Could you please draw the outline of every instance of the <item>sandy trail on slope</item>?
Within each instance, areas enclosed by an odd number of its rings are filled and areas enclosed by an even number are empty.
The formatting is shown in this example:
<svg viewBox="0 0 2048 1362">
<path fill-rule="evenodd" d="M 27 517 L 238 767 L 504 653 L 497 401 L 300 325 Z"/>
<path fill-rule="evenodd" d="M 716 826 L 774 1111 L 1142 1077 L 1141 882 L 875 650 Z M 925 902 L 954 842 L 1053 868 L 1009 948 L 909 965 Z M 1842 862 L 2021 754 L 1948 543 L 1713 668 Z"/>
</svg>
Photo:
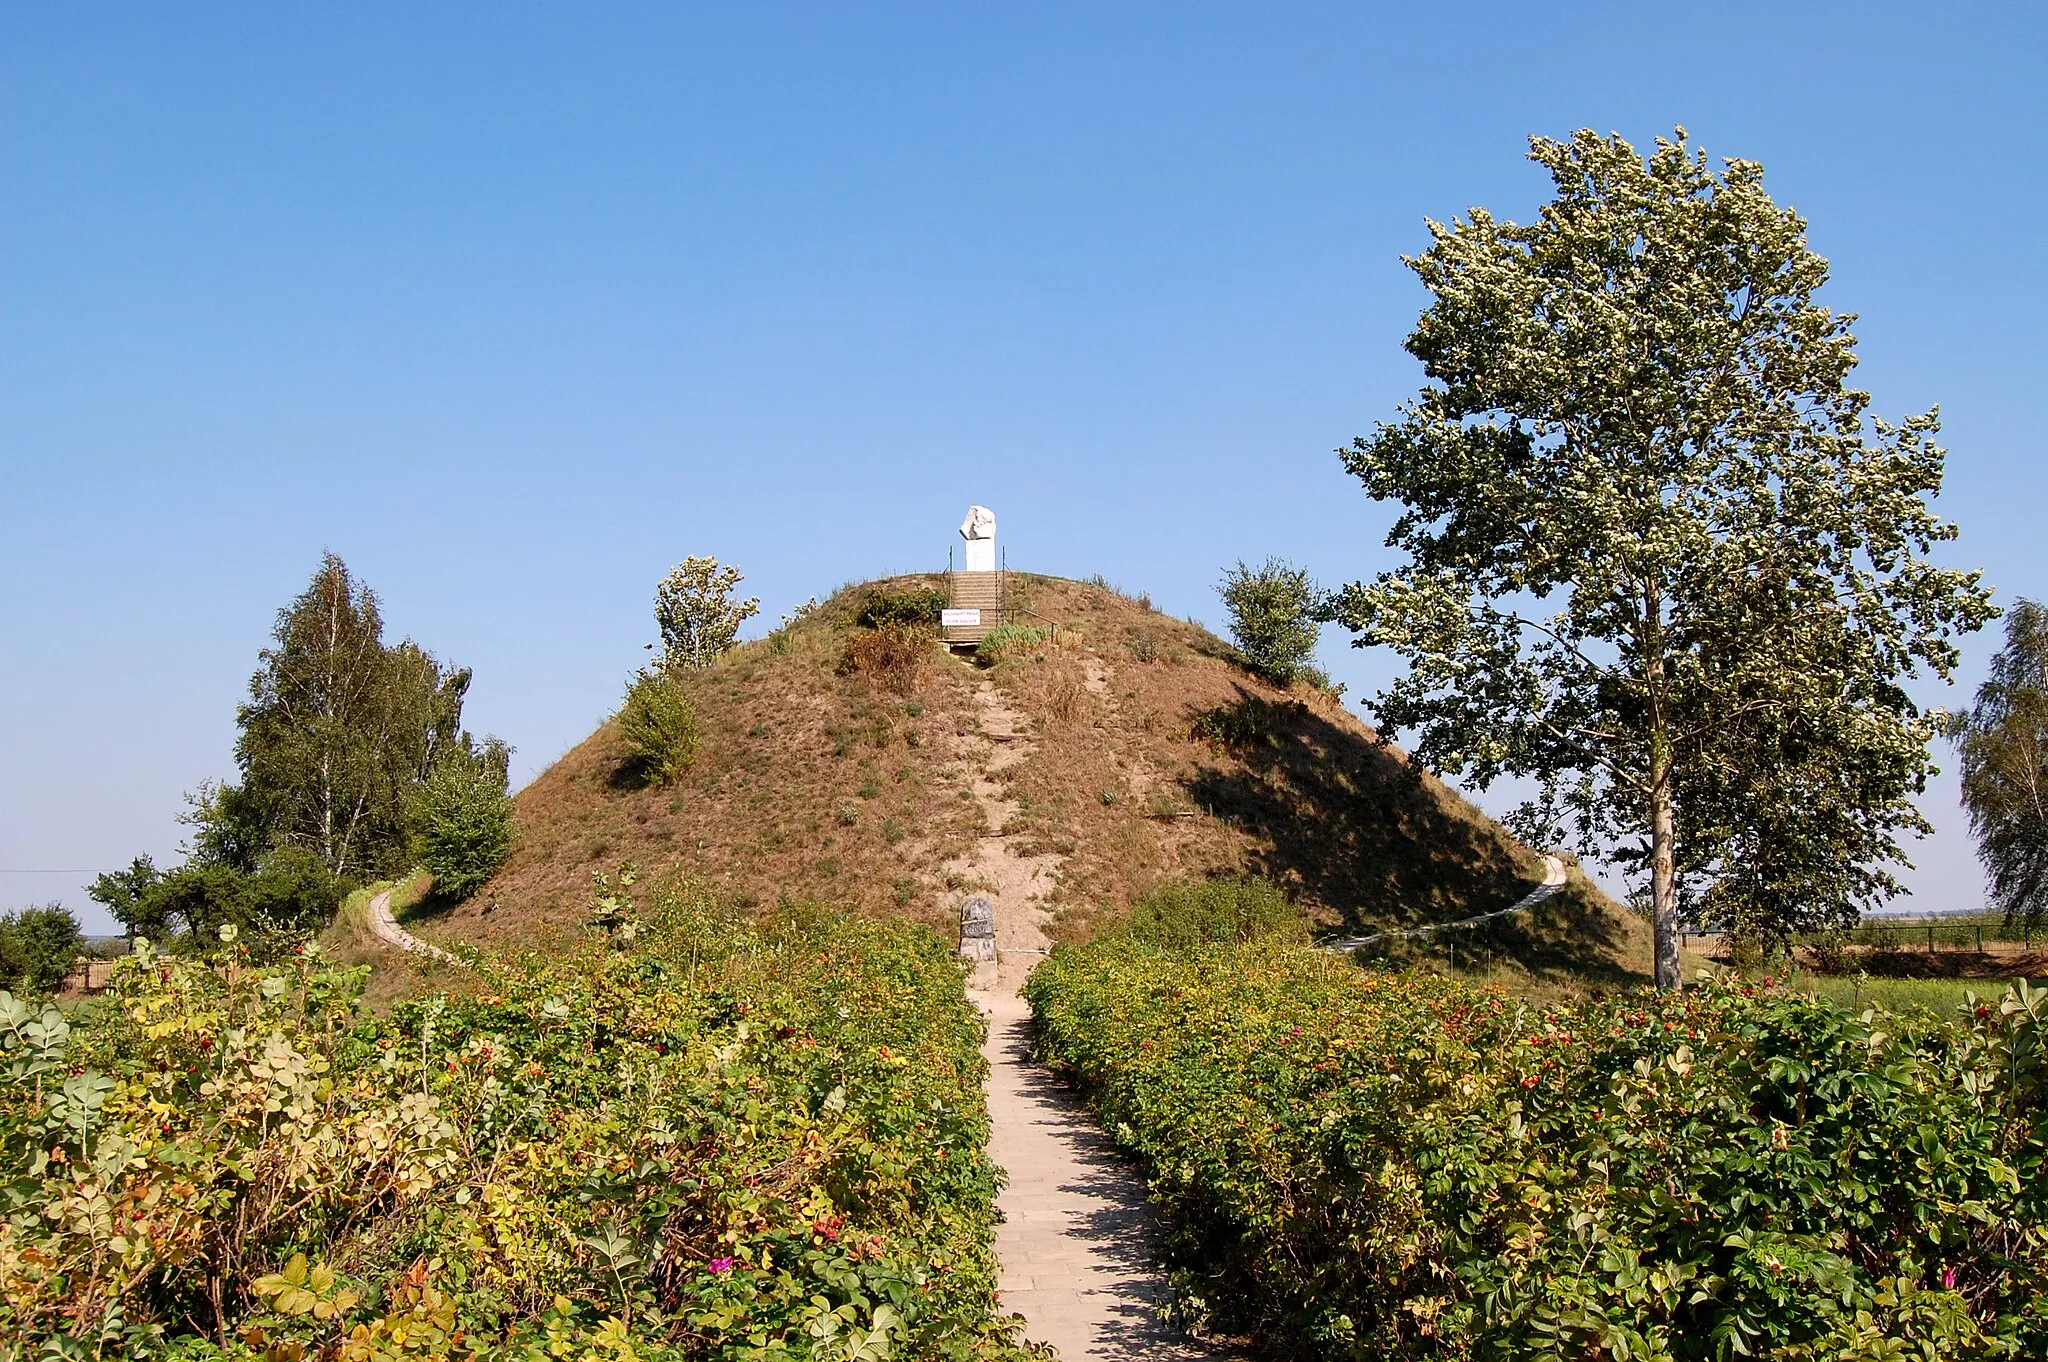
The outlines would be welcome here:
<svg viewBox="0 0 2048 1362">
<path fill-rule="evenodd" d="M 1150 1259 L 1156 1230 L 1142 1181 L 1074 1094 L 1031 1056 L 1031 1015 L 1018 990 L 1048 944 L 1046 903 L 1063 858 L 1055 854 L 1024 855 L 1013 848 L 1007 832 L 1019 809 L 999 778 L 1034 750 L 1027 726 L 985 677 L 975 695 L 978 729 L 960 738 L 959 757 L 969 789 L 983 810 L 987 826 L 974 849 L 945 867 L 970 893 L 982 893 L 994 906 L 998 955 L 994 965 L 978 965 L 968 992 L 989 1020 L 987 1097 L 992 1121 L 991 1156 L 1007 1173 L 997 1237 L 1001 1307 L 1024 1316 L 1028 1340 L 1052 1345 L 1066 1362 L 1094 1359 L 1188 1359 L 1219 1355 L 1169 1332 L 1157 1320 L 1171 1293 Z"/>
</svg>

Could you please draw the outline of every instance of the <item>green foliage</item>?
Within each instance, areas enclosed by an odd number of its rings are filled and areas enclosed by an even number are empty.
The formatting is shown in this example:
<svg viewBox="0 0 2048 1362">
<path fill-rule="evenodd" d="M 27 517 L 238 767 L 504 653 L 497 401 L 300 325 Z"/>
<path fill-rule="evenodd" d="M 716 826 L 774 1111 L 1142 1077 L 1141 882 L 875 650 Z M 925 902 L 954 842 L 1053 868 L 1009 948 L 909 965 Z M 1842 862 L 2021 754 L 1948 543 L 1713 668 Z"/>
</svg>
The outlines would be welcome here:
<svg viewBox="0 0 2048 1362">
<path fill-rule="evenodd" d="M 744 577 L 736 567 L 720 565 L 713 557 L 687 557 L 658 585 L 655 614 L 664 649 L 659 666 L 666 671 L 707 667 L 736 645 L 739 627 L 759 611 L 758 597 L 735 602 L 731 592 Z"/>
<path fill-rule="evenodd" d="M 1532 158 L 1551 171 L 1556 193 L 1532 225 L 1510 224 L 1474 208 L 1469 221 L 1433 225 L 1430 249 L 1408 262 L 1434 297 L 1407 343 L 1431 381 L 1400 416 L 1343 455 L 1370 495 L 1404 505 L 1388 540 L 1408 561 L 1339 595 L 1332 617 L 1407 658 L 1411 670 L 1374 702 L 1383 733 L 1418 732 L 1418 759 L 1484 787 L 1501 775 L 1537 776 L 1546 785 L 1524 831 L 1547 841 L 1568 822 L 1585 850 L 1647 871 L 1655 914 L 1657 982 L 1675 988 L 1681 877 L 1730 900 L 1724 916 L 1755 924 L 1787 911 L 1797 927 L 1850 916 L 1893 891 L 1899 834 L 1924 826 L 1911 801 L 1926 777 L 1932 724 L 1905 692 L 1921 668 L 1945 680 L 1956 665 L 1955 639 L 1993 614 L 1977 575 L 1933 566 L 1930 547 L 1956 535 L 1929 507 L 1944 475 L 1936 412 L 1885 423 L 1847 381 L 1857 360 L 1851 320 L 1816 301 L 1829 266 L 1808 247 L 1803 219 L 1769 199 L 1758 164 L 1732 160 L 1717 174 L 1681 134 L 1645 158 L 1619 137 L 1532 138 Z"/>
<path fill-rule="evenodd" d="M 476 757 L 460 753 L 440 762 L 414 795 L 409 809 L 415 859 L 433 876 L 435 894 L 455 900 L 466 899 L 491 878 L 510 852 L 513 835 L 513 803 L 507 791 L 507 751 L 499 744 Z"/>
<path fill-rule="evenodd" d="M 1309 934 L 1306 919 L 1269 881 L 1253 878 L 1218 878 L 1156 887 L 1136 900 L 1127 913 L 1113 922 L 1098 936 L 1174 952 L 1192 952 L 1208 946 L 1246 944 L 1257 941 L 1305 943 Z"/>
<path fill-rule="evenodd" d="M 1284 686 L 1298 675 L 1316 674 L 1310 662 L 1319 636 L 1319 615 L 1324 606 L 1324 594 L 1311 580 L 1307 571 L 1270 556 L 1261 567 L 1254 568 L 1241 561 L 1226 575 L 1218 590 L 1229 613 L 1231 636 L 1249 666 Z"/>
<path fill-rule="evenodd" d="M 677 678 L 663 671 L 644 671 L 636 675 L 614 722 L 638 775 L 648 783 L 665 786 L 680 778 L 693 762 L 700 731 L 695 709 Z"/>
<path fill-rule="evenodd" d="M 10 1171 L 8 1219 L 0 1222 L 0 1337 L 52 1340 L 52 1355 L 268 1358 L 727 1359 L 731 1362 L 850 1362 L 851 1358 L 1021 1359 L 993 1306 L 996 1171 L 985 1156 L 980 1017 L 964 997 L 952 953 L 926 930 L 794 908 L 754 923 L 718 899 L 681 889 L 658 896 L 633 950 L 598 941 L 563 957 L 478 964 L 473 994 L 420 998 L 379 1020 L 357 1001 L 363 971 L 333 969 L 312 952 L 263 968 L 236 952 L 206 961 L 143 954 L 120 967 L 106 1001 L 69 1021 L 0 994 L 0 1153 Z"/>
<path fill-rule="evenodd" d="M 977 644 L 975 657 L 978 664 L 985 667 L 993 666 L 1005 660 L 1014 653 L 1028 653 L 1056 640 L 1057 630 L 1051 625 L 1000 624 L 990 629 Z"/>
<path fill-rule="evenodd" d="M 463 698 L 472 676 L 467 669 L 445 669 L 411 640 L 386 646 L 376 596 L 330 553 L 306 590 L 279 614 L 274 639 L 250 685 L 251 700 L 239 711 L 241 786 L 203 792 L 192 819 L 201 831 L 195 850 L 200 860 L 221 860 L 247 870 L 272 847 L 310 848 L 335 875 L 356 878 L 405 870 L 410 852 L 405 809 L 411 792 L 449 749 L 472 745 L 460 725 Z"/>
<path fill-rule="evenodd" d="M 2010 916 L 2038 919 L 2048 911 L 2048 608 L 2022 599 L 2007 615 L 2004 646 L 1993 658 L 1989 677 L 1978 689 L 1972 709 L 1953 718 L 1949 732 L 1961 755 L 1963 803 L 1969 812 L 1993 906 Z"/>
<path fill-rule="evenodd" d="M 87 895 L 107 908 L 117 921 L 127 927 L 135 927 L 141 918 L 141 904 L 162 878 L 162 872 L 155 867 L 151 857 L 143 855 L 135 857 L 128 868 L 101 874 L 86 889 Z"/>
<path fill-rule="evenodd" d="M 2048 1347 L 2048 1104 L 2043 1101 L 2048 994 L 2021 988 L 1952 1022 L 1851 1013 L 1805 996 L 1720 985 L 1542 1011 L 1432 976 L 1370 974 L 1320 953 L 1255 944 L 1173 955 L 1117 940 L 1057 952 L 1026 983 L 1044 1054 L 1083 1080 L 1106 1127 L 1147 1164 L 1188 1308 L 1261 1339 L 1269 1356 L 1306 1358 L 1824 1358 L 2041 1356 Z"/>
<path fill-rule="evenodd" d="M 460 726 L 463 700 L 472 675 L 465 669 L 445 669 L 412 641 L 386 646 L 376 596 L 329 553 L 304 592 L 279 612 L 273 638 L 238 715 L 239 784 L 205 782 L 188 800 L 182 820 L 192 831 L 186 864 L 162 873 L 147 856 L 97 879 L 88 892 L 130 928 L 156 941 L 211 942 L 222 926 L 303 934 L 323 925 L 354 880 L 409 870 L 425 809 L 435 809 L 428 838 L 456 880 L 490 851 L 489 801 L 479 792 L 464 815 L 450 776 L 429 793 L 422 789 L 436 773 L 461 769 L 495 773 L 500 797 L 509 748 L 494 738 L 480 744 Z M 464 836 L 475 840 L 466 853 L 455 850 Z"/>
<path fill-rule="evenodd" d="M 260 793 L 248 786 L 204 780 L 196 791 L 185 793 L 186 809 L 177 820 L 192 830 L 186 851 L 193 862 L 221 865 L 252 872 L 277 841 L 270 805 Z"/>
<path fill-rule="evenodd" d="M 59 904 L 44 905 L 0 913 L 0 981 L 20 993 L 49 994 L 59 986 L 84 946 L 83 934 L 75 915 Z"/>
<path fill-rule="evenodd" d="M 895 626 L 921 627 L 938 625 L 942 611 L 949 605 L 950 597 L 946 589 L 939 587 L 893 590 L 878 588 L 869 590 L 863 600 L 857 616 L 857 623 L 865 628 L 879 629 Z"/>
<path fill-rule="evenodd" d="M 311 850 L 288 849 L 272 853 L 254 871 L 200 859 L 159 874 L 146 858 L 138 858 L 128 870 L 101 877 L 88 892 L 109 907 L 124 927 L 158 944 L 174 943 L 182 949 L 208 949 L 224 925 L 261 933 L 305 934 L 325 925 L 350 886 L 332 874 Z"/>
</svg>

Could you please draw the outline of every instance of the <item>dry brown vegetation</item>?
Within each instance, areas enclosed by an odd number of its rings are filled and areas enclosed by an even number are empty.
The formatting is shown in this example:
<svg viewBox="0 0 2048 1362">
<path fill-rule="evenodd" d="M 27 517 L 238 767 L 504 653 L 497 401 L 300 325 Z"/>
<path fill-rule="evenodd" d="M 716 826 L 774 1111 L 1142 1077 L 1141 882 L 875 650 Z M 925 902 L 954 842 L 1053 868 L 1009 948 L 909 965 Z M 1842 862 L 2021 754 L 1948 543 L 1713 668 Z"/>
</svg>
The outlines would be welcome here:
<svg viewBox="0 0 2048 1362">
<path fill-rule="evenodd" d="M 1020 811 L 1006 831 L 1018 853 L 1061 855 L 1054 932 L 1071 939 L 1158 882 L 1221 872 L 1271 877 L 1324 925 L 1357 932 L 1455 918 L 1511 903 L 1541 873 L 1539 859 L 1346 711 L 1337 697 L 1300 683 L 1284 690 L 1246 671 L 1220 639 L 1102 585 L 1012 573 L 1013 619 L 1057 628 L 986 669 L 901 637 L 859 631 L 853 620 L 866 587 L 849 587 L 796 625 L 685 678 L 703 730 L 694 767 L 670 788 L 641 790 L 618 778 L 624 752 L 607 724 L 518 794 L 518 843 L 504 869 L 472 900 L 428 927 L 437 936 L 529 942 L 582 923 L 593 872 L 632 859 L 648 873 L 674 867 L 763 903 L 790 896 L 949 923 L 959 891 L 943 869 L 986 831 L 956 741 L 977 728 L 975 690 L 990 684 L 1031 724 L 1032 753 L 1000 776 Z M 1527 928 L 1536 954 L 1631 957 L 1637 950 L 1629 917 L 1581 881 Z M 901 590 L 940 579 L 902 578 L 878 584 Z"/>
</svg>

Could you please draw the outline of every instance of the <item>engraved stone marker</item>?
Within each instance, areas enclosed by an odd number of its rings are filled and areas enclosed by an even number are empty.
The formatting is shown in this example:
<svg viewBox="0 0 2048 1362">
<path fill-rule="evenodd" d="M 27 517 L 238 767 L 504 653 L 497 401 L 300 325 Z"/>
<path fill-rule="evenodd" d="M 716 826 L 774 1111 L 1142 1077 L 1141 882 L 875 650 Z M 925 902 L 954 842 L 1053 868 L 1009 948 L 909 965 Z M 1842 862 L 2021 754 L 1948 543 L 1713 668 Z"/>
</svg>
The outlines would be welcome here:
<svg viewBox="0 0 2048 1362">
<path fill-rule="evenodd" d="M 996 948 L 993 906 L 986 897 L 976 895 L 968 900 L 961 908 L 959 954 L 961 958 L 981 962 L 993 962 L 996 958 Z"/>
</svg>

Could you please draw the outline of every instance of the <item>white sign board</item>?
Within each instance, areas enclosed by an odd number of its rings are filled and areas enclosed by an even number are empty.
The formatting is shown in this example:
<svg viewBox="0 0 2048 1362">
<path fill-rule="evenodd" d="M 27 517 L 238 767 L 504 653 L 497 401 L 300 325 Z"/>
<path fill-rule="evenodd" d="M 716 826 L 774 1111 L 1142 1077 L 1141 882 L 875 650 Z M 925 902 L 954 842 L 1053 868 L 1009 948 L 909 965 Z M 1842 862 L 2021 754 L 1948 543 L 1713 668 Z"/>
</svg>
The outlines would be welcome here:
<svg viewBox="0 0 2048 1362">
<path fill-rule="evenodd" d="M 978 627 L 981 622 L 979 608 L 965 609 L 948 609 L 941 610 L 941 627 Z"/>
</svg>

